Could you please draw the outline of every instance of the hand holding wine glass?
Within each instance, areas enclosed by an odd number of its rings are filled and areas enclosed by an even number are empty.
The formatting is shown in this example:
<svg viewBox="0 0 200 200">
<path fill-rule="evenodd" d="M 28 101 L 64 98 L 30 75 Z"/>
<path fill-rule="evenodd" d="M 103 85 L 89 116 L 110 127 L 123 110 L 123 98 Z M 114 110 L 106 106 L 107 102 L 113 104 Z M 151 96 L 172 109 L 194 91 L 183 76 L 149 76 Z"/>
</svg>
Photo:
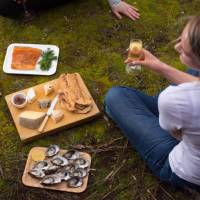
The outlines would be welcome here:
<svg viewBox="0 0 200 200">
<path fill-rule="evenodd" d="M 142 51 L 143 59 L 139 59 L 137 60 L 129 58 L 125 60 L 125 63 L 128 63 L 133 66 L 141 65 L 146 67 L 154 71 L 158 71 L 163 67 L 164 63 L 161 61 L 155 56 L 150 52 L 148 50 L 144 49 L 142 49 Z"/>
<path fill-rule="evenodd" d="M 142 47 L 143 45 L 142 41 L 137 39 L 132 39 L 130 42 L 129 48 L 127 49 L 128 53 L 128 57 L 126 61 L 127 65 L 126 66 L 126 72 L 129 73 L 133 72 L 135 70 L 139 70 L 141 69 L 141 65 L 135 65 L 133 66 L 131 62 L 134 61 L 140 60 L 143 59 Z"/>
</svg>

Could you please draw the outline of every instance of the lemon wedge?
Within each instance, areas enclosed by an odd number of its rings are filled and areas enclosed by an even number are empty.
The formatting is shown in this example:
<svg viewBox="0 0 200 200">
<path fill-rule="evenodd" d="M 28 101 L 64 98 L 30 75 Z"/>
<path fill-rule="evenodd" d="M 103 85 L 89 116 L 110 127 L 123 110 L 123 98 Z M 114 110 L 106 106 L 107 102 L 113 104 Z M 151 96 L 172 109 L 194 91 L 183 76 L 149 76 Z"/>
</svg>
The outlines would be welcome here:
<svg viewBox="0 0 200 200">
<path fill-rule="evenodd" d="M 31 154 L 32 160 L 37 161 L 35 162 L 39 161 L 43 161 L 45 158 L 45 156 L 44 151 L 38 149 L 34 149 Z"/>
</svg>

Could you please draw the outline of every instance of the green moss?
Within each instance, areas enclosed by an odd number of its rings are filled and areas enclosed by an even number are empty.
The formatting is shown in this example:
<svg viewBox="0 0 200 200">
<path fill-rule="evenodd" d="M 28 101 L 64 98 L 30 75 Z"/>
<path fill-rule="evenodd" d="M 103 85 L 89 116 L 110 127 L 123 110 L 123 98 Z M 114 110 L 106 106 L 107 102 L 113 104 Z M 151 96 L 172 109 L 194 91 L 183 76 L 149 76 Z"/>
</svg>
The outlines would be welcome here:
<svg viewBox="0 0 200 200">
<path fill-rule="evenodd" d="M 137 88 L 149 94 L 153 95 L 169 84 L 167 81 L 158 75 L 145 69 L 130 76 L 126 74 L 124 60 L 127 55 L 126 50 L 129 44 L 130 38 L 139 38 L 143 40 L 144 46 L 153 52 L 164 61 L 181 70 L 185 70 L 185 66 L 180 63 L 177 53 L 173 49 L 173 44 L 170 42 L 175 39 L 181 31 L 182 25 L 182 17 L 192 14 L 198 14 L 200 9 L 199 0 L 187 1 L 170 0 L 166 1 L 160 0 L 143 0 L 139 1 L 131 0 L 126 0 L 140 9 L 141 15 L 141 19 L 137 21 L 133 22 L 124 17 L 123 20 L 116 20 L 108 11 L 109 8 L 106 0 L 88 1 L 81 0 L 79 1 L 71 1 L 62 6 L 43 11 L 32 21 L 26 24 L 19 20 L 0 17 L 0 64 L 2 67 L 7 46 L 12 43 L 31 43 L 54 44 L 59 46 L 60 50 L 59 62 L 57 72 L 55 75 L 49 77 L 35 76 L 11 75 L 5 74 L 0 68 L 0 91 L 3 95 L 0 98 L 0 164 L 7 178 L 12 178 L 17 179 L 19 183 L 12 184 L 8 181 L 0 179 L 0 190 L 5 192 L 0 194 L 0 199 L 34 199 L 42 199 L 46 197 L 41 191 L 40 197 L 36 192 L 24 188 L 21 183 L 21 178 L 28 153 L 33 146 L 48 146 L 55 143 L 66 149 L 75 144 L 82 144 L 96 147 L 101 144 L 107 143 L 115 138 L 122 136 L 121 130 L 113 127 L 101 117 L 95 120 L 67 130 L 62 130 L 54 134 L 46 136 L 28 144 L 22 145 L 5 101 L 4 96 L 13 92 L 56 78 L 63 72 L 79 72 L 83 78 L 98 106 L 102 111 L 102 105 L 105 94 L 110 87 L 117 85 L 124 85 Z M 108 198 L 120 200 L 129 199 L 151 199 L 152 197 L 147 191 L 148 188 L 155 191 L 156 199 L 169 199 L 159 186 L 160 182 L 154 177 L 134 150 L 127 151 L 115 150 L 115 151 L 96 154 L 92 154 L 92 168 L 96 169 L 90 176 L 89 186 L 85 193 L 78 196 L 72 196 L 68 199 L 83 199 L 92 195 L 90 200 L 98 199 L 108 192 L 112 190 L 118 185 L 122 189 L 132 180 L 132 173 L 137 179 L 134 184 L 120 192 Z M 100 182 L 114 169 L 119 165 L 118 161 L 128 157 L 127 164 L 112 181 L 104 184 L 94 185 L 93 184 Z M 166 190 L 179 200 L 187 198 L 184 193 L 176 191 L 172 187 L 168 186 Z M 118 145 L 124 145 L 123 141 L 116 144 Z M 189 194 L 187 199 L 193 199 Z M 60 199 L 67 199 L 62 196 Z M 17 175 L 13 178 L 13 173 Z"/>
</svg>

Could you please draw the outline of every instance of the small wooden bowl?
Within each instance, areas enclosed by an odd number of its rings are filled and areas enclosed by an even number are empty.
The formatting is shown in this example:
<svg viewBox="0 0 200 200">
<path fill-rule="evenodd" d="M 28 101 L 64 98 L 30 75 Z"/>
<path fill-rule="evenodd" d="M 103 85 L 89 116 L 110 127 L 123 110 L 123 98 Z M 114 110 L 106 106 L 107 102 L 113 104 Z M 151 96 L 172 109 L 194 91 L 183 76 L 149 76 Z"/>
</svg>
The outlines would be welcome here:
<svg viewBox="0 0 200 200">
<path fill-rule="evenodd" d="M 27 98 L 25 94 L 23 93 L 16 93 L 18 94 L 14 94 L 11 99 L 11 101 L 12 105 L 18 108 L 24 108 L 26 106 L 27 102 Z M 18 103 L 16 102 L 17 100 L 22 101 L 22 103 Z"/>
</svg>

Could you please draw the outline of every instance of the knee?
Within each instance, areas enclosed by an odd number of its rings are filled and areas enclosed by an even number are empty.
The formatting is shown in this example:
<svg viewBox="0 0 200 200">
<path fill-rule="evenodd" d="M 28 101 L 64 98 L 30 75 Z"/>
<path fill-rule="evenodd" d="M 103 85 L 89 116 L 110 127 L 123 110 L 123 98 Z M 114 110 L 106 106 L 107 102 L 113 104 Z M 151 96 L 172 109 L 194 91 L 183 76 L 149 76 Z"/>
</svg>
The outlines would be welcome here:
<svg viewBox="0 0 200 200">
<path fill-rule="evenodd" d="M 113 87 L 110 89 L 109 90 L 106 94 L 105 97 L 105 103 L 108 107 L 112 105 L 116 102 L 117 102 L 117 98 L 118 100 L 122 94 L 122 92 L 123 88 L 118 86 L 114 87 Z"/>
</svg>

